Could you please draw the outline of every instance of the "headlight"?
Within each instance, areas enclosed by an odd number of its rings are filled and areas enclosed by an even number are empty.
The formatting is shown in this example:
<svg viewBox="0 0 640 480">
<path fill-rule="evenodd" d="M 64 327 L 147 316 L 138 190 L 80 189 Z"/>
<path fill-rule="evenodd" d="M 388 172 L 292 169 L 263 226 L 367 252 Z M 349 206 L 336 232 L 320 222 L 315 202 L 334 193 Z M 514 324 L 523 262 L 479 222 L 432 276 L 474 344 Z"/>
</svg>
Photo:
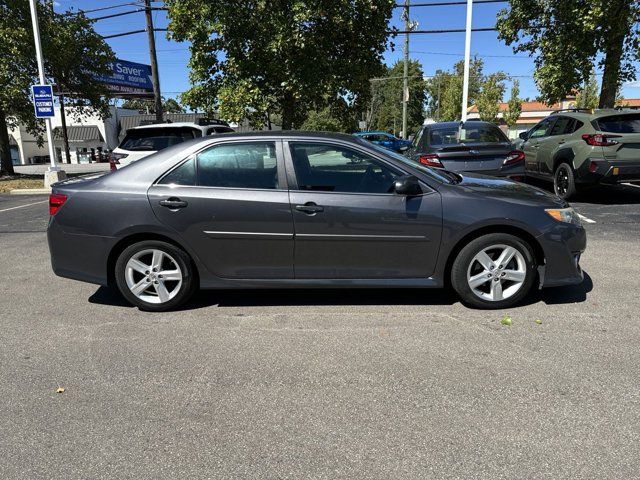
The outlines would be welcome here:
<svg viewBox="0 0 640 480">
<path fill-rule="evenodd" d="M 576 211 L 572 208 L 566 208 L 562 209 L 545 209 L 545 212 L 557 221 L 574 224 L 579 226 L 582 225 L 581 219 Z"/>
</svg>

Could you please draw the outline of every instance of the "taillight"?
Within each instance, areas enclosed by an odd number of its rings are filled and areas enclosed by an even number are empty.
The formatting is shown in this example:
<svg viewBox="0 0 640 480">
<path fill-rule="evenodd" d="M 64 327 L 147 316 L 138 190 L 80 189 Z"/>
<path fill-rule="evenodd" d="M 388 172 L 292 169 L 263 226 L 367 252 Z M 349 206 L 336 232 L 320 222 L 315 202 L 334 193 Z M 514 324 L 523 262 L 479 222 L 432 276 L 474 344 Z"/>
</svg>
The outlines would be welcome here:
<svg viewBox="0 0 640 480">
<path fill-rule="evenodd" d="M 419 157 L 419 162 L 424 165 L 437 168 L 444 168 L 440 160 L 439 159 L 437 154 L 424 154 Z"/>
<path fill-rule="evenodd" d="M 525 156 L 524 152 L 517 150 L 510 152 L 505 159 L 503 163 L 503 165 L 507 166 L 508 165 L 513 165 L 524 161 L 525 157 Z"/>
<path fill-rule="evenodd" d="M 583 134 L 582 139 L 588 144 L 592 146 L 613 146 L 619 143 L 616 141 L 610 139 L 621 137 L 621 135 L 601 134 Z"/>
<path fill-rule="evenodd" d="M 67 196 L 62 194 L 51 193 L 49 197 L 49 215 L 55 215 L 67 200 Z"/>
</svg>

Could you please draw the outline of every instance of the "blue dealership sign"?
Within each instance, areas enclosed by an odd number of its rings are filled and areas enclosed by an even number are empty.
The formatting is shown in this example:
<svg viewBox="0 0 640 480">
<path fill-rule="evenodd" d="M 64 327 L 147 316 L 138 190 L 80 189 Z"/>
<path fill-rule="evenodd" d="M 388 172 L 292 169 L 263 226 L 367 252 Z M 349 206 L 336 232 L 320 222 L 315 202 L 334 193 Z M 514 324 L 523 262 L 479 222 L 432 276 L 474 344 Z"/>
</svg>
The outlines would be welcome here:
<svg viewBox="0 0 640 480">
<path fill-rule="evenodd" d="M 105 84 L 108 88 L 116 97 L 120 94 L 123 96 L 149 96 L 153 95 L 153 86 L 151 78 L 151 68 L 149 65 L 126 61 L 119 59 L 111 63 L 112 72 L 107 75 L 94 75 L 95 79 Z"/>
<path fill-rule="evenodd" d="M 31 85 L 36 118 L 50 118 L 55 116 L 53 94 L 52 85 Z"/>
</svg>

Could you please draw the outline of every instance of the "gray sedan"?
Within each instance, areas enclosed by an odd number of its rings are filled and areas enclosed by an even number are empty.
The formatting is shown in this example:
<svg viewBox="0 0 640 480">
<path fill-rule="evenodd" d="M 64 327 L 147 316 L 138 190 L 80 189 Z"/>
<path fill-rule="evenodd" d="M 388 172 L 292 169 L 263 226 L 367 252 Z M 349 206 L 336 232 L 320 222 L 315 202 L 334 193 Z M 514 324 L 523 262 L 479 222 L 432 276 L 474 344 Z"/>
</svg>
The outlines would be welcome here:
<svg viewBox="0 0 640 480">
<path fill-rule="evenodd" d="M 472 120 L 464 123 L 458 122 L 441 122 L 424 125 L 417 134 L 410 149 L 405 153 L 408 157 L 417 162 L 434 168 L 441 168 L 457 172 L 471 172 L 500 177 L 507 177 L 521 182 L 525 176 L 524 152 L 518 150 L 498 127 L 494 123 Z"/>
<path fill-rule="evenodd" d="M 533 187 L 506 180 L 434 169 L 412 162 L 405 157 L 351 136 L 336 134 L 281 132 L 251 134 L 232 134 L 188 141 L 103 176 L 67 180 L 54 185 L 51 197 L 48 236 L 53 269 L 60 276 L 103 285 L 116 285 L 128 301 L 144 310 L 166 310 L 183 304 L 196 289 L 319 287 L 453 287 L 467 305 L 482 308 L 503 308 L 521 301 L 533 286 L 548 287 L 579 283 L 584 278 L 578 260 L 586 245 L 586 235 L 576 214 L 565 201 Z"/>
</svg>

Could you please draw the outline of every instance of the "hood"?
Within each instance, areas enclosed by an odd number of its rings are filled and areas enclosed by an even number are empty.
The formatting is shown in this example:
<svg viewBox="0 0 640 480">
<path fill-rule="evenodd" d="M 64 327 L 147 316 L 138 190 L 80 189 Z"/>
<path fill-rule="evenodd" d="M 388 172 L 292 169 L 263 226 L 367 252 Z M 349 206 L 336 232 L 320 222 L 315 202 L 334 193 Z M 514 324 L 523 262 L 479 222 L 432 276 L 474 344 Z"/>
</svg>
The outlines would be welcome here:
<svg viewBox="0 0 640 480">
<path fill-rule="evenodd" d="M 549 208 L 564 208 L 569 206 L 568 203 L 555 195 L 536 187 L 506 179 L 497 178 L 478 174 L 463 173 L 459 173 L 462 178 L 455 186 L 475 196 L 486 199 L 488 198 L 516 204 L 531 206 L 539 206 Z"/>
</svg>

